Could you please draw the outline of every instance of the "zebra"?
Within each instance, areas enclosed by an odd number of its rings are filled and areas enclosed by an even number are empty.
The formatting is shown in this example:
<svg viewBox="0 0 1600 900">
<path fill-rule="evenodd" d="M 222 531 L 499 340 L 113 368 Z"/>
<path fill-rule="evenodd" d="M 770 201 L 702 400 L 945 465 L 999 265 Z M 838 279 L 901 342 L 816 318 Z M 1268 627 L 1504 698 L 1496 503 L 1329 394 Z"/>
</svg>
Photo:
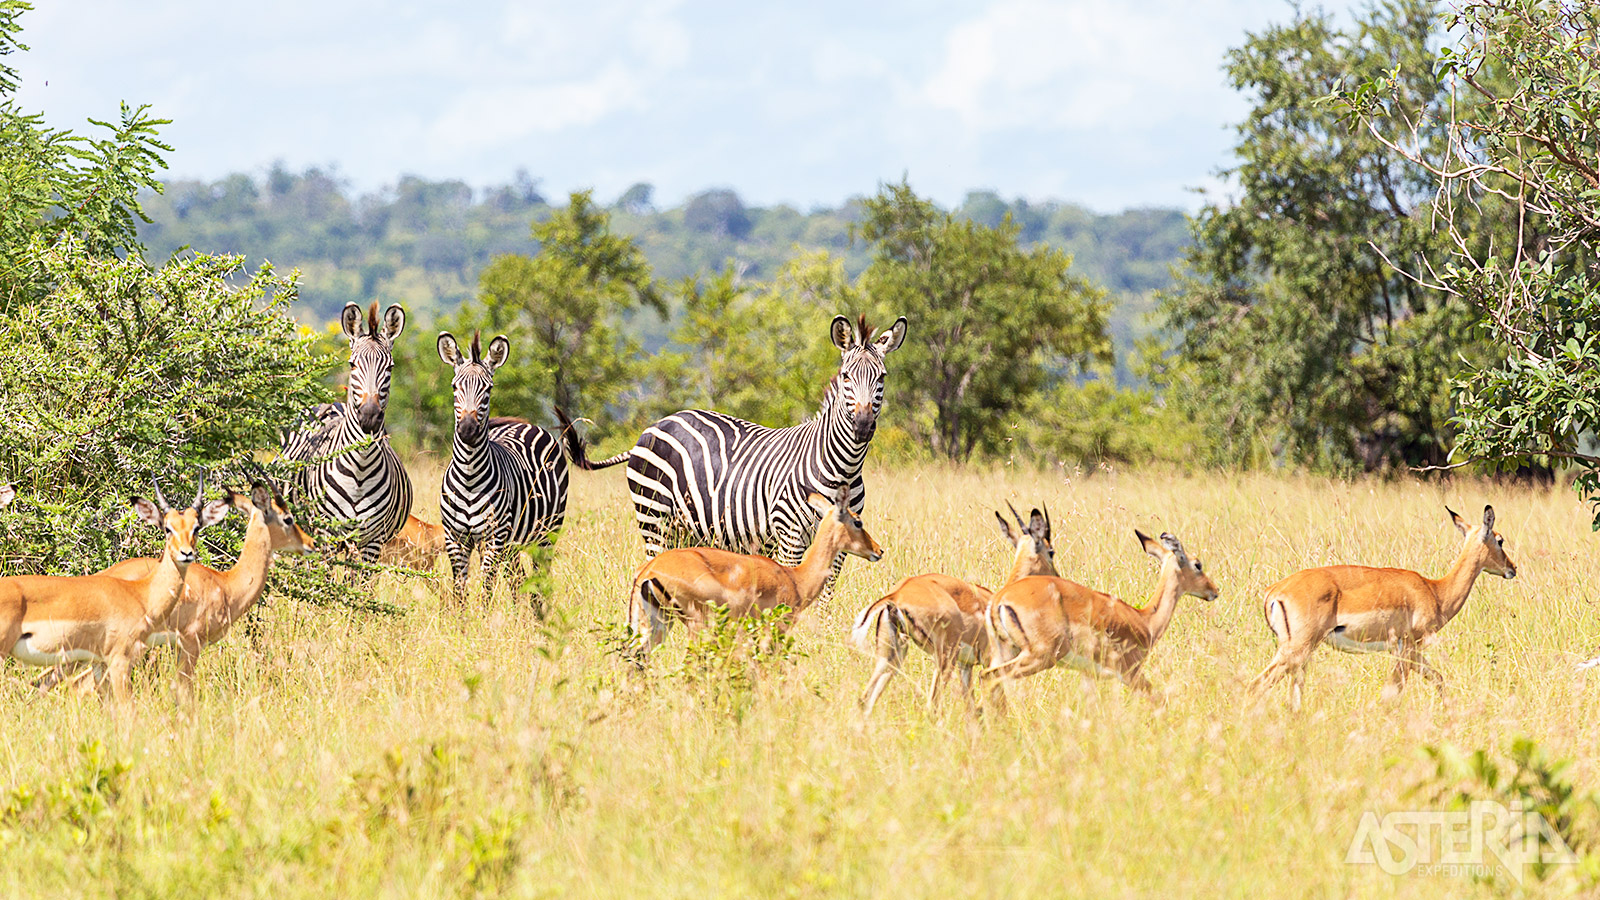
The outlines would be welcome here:
<svg viewBox="0 0 1600 900">
<path fill-rule="evenodd" d="M 451 459 L 441 484 L 441 518 L 457 596 L 464 594 L 471 552 L 481 542 L 485 596 L 491 595 L 498 565 L 506 548 L 537 541 L 549 544 L 549 535 L 563 524 L 568 492 L 568 469 L 560 441 L 545 430 L 522 419 L 488 415 L 494 372 L 509 359 L 510 343 L 503 334 L 490 341 L 485 355 L 476 331 L 469 346 L 470 357 L 463 355 L 453 335 L 441 332 L 436 343 L 440 358 L 454 369 L 453 383 L 455 426 Z"/>
<path fill-rule="evenodd" d="M 381 547 L 403 527 L 412 506 L 412 484 L 383 427 L 393 365 L 393 343 L 404 327 L 405 311 L 397 304 L 386 309 L 380 326 L 377 301 L 372 303 L 364 315 L 357 304 L 348 302 L 341 314 L 341 328 L 350 341 L 350 368 L 345 403 L 321 404 L 306 412 L 307 426 L 284 435 L 280 454 L 286 460 L 306 463 L 291 477 L 291 484 L 300 497 L 310 501 L 321 518 L 358 522 L 357 547 L 365 564 L 377 562 Z"/>
<path fill-rule="evenodd" d="M 784 428 L 769 428 L 714 411 L 686 410 L 667 416 L 647 428 L 633 448 L 601 461 L 589 461 L 583 441 L 563 411 L 558 409 L 572 465 L 589 471 L 628 462 L 628 485 L 648 558 L 653 558 L 668 547 L 710 544 L 739 552 L 764 553 L 785 566 L 797 565 L 813 537 L 818 518 L 806 499 L 812 493 L 830 495 L 838 484 L 849 485 L 849 509 L 860 516 L 866 498 L 861 468 L 881 410 L 886 355 L 902 346 L 907 325 L 903 316 L 874 340 L 864 314 L 854 325 L 843 315 L 834 317 L 829 334 L 842 354 L 840 367 L 827 386 L 818 413 L 808 421 Z M 835 560 L 835 576 L 843 560 Z"/>
</svg>

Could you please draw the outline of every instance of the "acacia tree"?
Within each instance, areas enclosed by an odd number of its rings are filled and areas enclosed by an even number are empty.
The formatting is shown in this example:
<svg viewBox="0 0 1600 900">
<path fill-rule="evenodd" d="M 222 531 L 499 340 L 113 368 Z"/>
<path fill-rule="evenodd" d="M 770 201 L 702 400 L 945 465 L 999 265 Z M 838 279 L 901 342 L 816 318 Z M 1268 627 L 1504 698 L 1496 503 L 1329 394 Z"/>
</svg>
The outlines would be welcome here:
<svg viewBox="0 0 1600 900">
<path fill-rule="evenodd" d="M 1385 259 L 1418 268 L 1445 263 L 1450 243 L 1432 229 L 1434 184 L 1429 172 L 1394 147 L 1399 127 L 1389 122 L 1370 131 L 1353 125 L 1325 97 L 1342 85 L 1396 70 L 1391 102 L 1420 126 L 1405 133 L 1427 155 L 1441 152 L 1450 139 L 1442 118 L 1451 101 L 1429 69 L 1441 22 L 1432 0 L 1395 0 L 1370 6 L 1348 29 L 1337 28 L 1331 13 L 1299 10 L 1292 22 L 1254 34 L 1228 55 L 1227 72 L 1233 87 L 1253 95 L 1253 109 L 1238 127 L 1237 166 L 1222 173 L 1238 196 L 1206 203 L 1192 223 L 1194 241 L 1177 287 L 1162 298 L 1165 323 L 1181 337 L 1165 374 L 1167 399 L 1184 405 L 1217 440 L 1217 461 L 1233 463 L 1288 462 L 1336 470 L 1441 462 L 1451 445 L 1449 380 L 1462 355 L 1482 362 L 1493 355 L 1473 331 L 1477 313 L 1454 294 L 1400 275 Z M 1496 233 L 1513 235 L 1503 206 L 1489 202 L 1463 228 L 1463 239 L 1476 248 Z"/>
<path fill-rule="evenodd" d="M 575 414 L 608 421 L 615 413 L 609 407 L 633 378 L 638 346 L 618 329 L 624 318 L 646 309 L 664 317 L 667 307 L 643 254 L 631 238 L 612 233 L 608 212 L 593 203 L 590 191 L 572 192 L 569 204 L 530 228 L 540 250 L 533 256 L 510 254 L 496 258 L 481 274 L 478 300 L 464 308 L 460 319 L 467 325 L 505 333 L 512 342 L 512 363 L 496 375 L 497 409 L 546 419 L 552 402 Z"/>
<path fill-rule="evenodd" d="M 910 429 L 938 454 L 962 462 L 978 450 L 997 452 L 1004 444 L 1006 427 L 1041 387 L 1091 360 L 1111 357 L 1102 292 L 1071 273 L 1071 257 L 1047 246 L 1024 248 L 1018 244 L 1019 229 L 1008 217 L 995 228 L 956 218 L 915 194 L 907 183 L 886 186 L 866 202 L 859 234 L 873 246 L 873 260 L 861 278 L 861 286 L 885 321 L 905 314 L 913 336 L 897 355 L 890 390 L 911 408 Z"/>
<path fill-rule="evenodd" d="M 1435 178 L 1442 233 L 1453 250 L 1450 260 L 1433 268 L 1405 270 L 1405 276 L 1471 306 L 1483 316 L 1483 332 L 1503 353 L 1501 361 L 1469 368 L 1455 384 L 1461 434 L 1452 466 L 1479 460 L 1497 466 L 1564 460 L 1576 467 L 1575 487 L 1594 504 L 1596 528 L 1600 528 L 1600 456 L 1583 448 L 1600 426 L 1600 173 L 1600 15 L 1591 5 L 1517 0 L 1473 0 L 1449 16 L 1450 33 L 1460 37 L 1419 74 L 1401 71 L 1374 78 L 1340 92 L 1336 99 L 1363 122 L 1370 133 Z M 1403 78 L 1435 77 L 1455 101 L 1436 121 L 1424 121 L 1397 100 Z M 1473 227 L 1488 204 L 1512 210 L 1515 238 L 1484 248 L 1473 236 Z M 1450 139 L 1441 146 L 1417 144 L 1410 136 L 1423 129 L 1442 129 Z"/>
</svg>

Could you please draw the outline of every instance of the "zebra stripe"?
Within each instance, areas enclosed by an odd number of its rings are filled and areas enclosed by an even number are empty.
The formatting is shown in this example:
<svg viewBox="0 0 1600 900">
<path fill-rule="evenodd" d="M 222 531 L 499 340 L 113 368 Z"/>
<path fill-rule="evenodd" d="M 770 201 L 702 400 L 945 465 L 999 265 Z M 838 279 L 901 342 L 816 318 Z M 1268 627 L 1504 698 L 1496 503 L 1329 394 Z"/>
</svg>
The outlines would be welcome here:
<svg viewBox="0 0 1600 900">
<path fill-rule="evenodd" d="M 601 461 L 588 461 L 581 438 L 562 414 L 569 456 L 579 468 L 596 469 L 627 462 L 628 485 L 648 557 L 674 546 L 713 545 L 741 552 L 761 552 L 788 566 L 798 565 L 814 534 L 818 516 L 807 500 L 811 492 L 830 496 L 838 484 L 849 484 L 850 509 L 859 515 L 865 505 L 862 466 L 881 409 L 886 355 L 901 345 L 907 324 L 904 316 L 874 340 L 863 316 L 854 327 L 841 315 L 832 324 L 833 341 L 842 350 L 841 367 L 829 383 L 818 413 L 811 420 L 785 428 L 769 428 L 714 411 L 688 410 L 669 415 L 646 429 L 633 449 Z"/>
<path fill-rule="evenodd" d="M 376 562 L 382 546 L 402 528 L 412 505 L 412 486 L 400 459 L 390 446 L 383 422 L 393 364 L 392 344 L 404 326 L 404 310 L 392 304 L 379 322 L 377 302 L 371 303 L 364 320 L 359 305 L 348 303 L 341 316 L 342 329 L 351 340 L 351 362 L 345 403 L 324 404 L 307 411 L 310 426 L 283 436 L 282 457 L 309 464 L 297 471 L 292 483 L 303 498 L 309 498 L 320 516 L 334 520 L 353 520 L 359 524 L 358 545 L 363 562 Z"/>
<path fill-rule="evenodd" d="M 504 549 L 538 540 L 542 542 L 564 522 L 569 472 L 560 442 L 549 432 L 518 418 L 488 417 L 494 371 L 509 357 L 509 342 L 502 335 L 491 341 L 485 357 L 476 333 L 470 346 L 471 358 L 464 357 L 451 334 L 441 334 L 438 343 L 441 358 L 454 367 L 455 427 L 451 459 L 441 486 L 441 517 L 457 591 L 464 589 L 472 550 L 481 544 L 486 594 L 491 592 Z"/>
</svg>

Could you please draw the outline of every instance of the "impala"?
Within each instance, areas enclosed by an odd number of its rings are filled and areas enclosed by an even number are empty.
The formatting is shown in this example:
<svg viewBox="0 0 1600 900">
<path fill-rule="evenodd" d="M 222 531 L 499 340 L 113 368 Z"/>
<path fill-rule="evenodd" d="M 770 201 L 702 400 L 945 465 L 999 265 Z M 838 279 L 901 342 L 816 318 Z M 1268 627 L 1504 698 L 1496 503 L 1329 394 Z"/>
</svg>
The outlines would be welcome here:
<svg viewBox="0 0 1600 900">
<path fill-rule="evenodd" d="M 1291 709 L 1300 710 L 1307 662 L 1322 641 L 1346 652 L 1387 652 L 1395 655 L 1396 665 L 1381 695 L 1386 700 L 1399 694 L 1411 669 L 1419 669 L 1442 690 L 1442 677 L 1424 660 L 1419 647 L 1461 611 L 1480 573 L 1489 572 L 1512 580 L 1517 569 L 1505 552 L 1503 536 L 1494 531 L 1495 512 L 1486 505 L 1480 526 L 1470 526 L 1449 508 L 1445 509 L 1464 541 L 1455 561 L 1443 578 L 1431 579 L 1406 569 L 1340 565 L 1301 570 L 1267 589 L 1263 615 L 1280 644 L 1272 660 L 1250 685 L 1251 691 L 1260 694 L 1286 675 L 1292 675 L 1289 692 Z"/>
<path fill-rule="evenodd" d="M 131 580 L 102 575 L 63 577 L 27 575 L 0 578 L 0 647 L 21 663 L 38 666 L 55 666 L 69 662 L 104 662 L 114 696 L 123 706 L 131 701 L 131 668 L 143 654 L 148 636 L 168 616 L 181 599 L 186 571 L 194 560 L 197 530 L 220 521 L 228 512 L 227 501 L 203 501 L 203 484 L 191 508 L 169 509 L 157 485 L 155 502 L 136 497 L 131 503 L 141 522 L 165 529 L 166 539 L 161 558 L 145 577 Z"/>
<path fill-rule="evenodd" d="M 1001 660 L 983 672 L 985 678 L 997 679 L 996 689 L 1007 682 L 1040 672 L 1064 662 L 1092 674 L 1115 677 L 1144 693 L 1150 689 L 1141 669 L 1149 653 L 1170 624 L 1180 597 L 1187 594 L 1211 601 L 1219 592 L 1197 558 L 1188 557 L 1177 537 L 1164 532 L 1158 542 L 1135 529 L 1141 548 L 1161 563 L 1153 599 L 1141 609 L 1114 597 L 1059 577 L 1025 577 L 999 590 L 986 609 L 993 659 Z"/>
<path fill-rule="evenodd" d="M 410 513 L 406 522 L 399 533 L 382 547 L 379 559 L 381 563 L 422 571 L 432 571 L 440 554 L 446 550 L 445 538 L 446 534 L 443 526 L 425 521 Z"/>
<path fill-rule="evenodd" d="M 857 647 L 877 659 L 860 701 L 864 715 L 870 715 L 876 701 L 904 660 L 906 638 L 934 657 L 935 669 L 927 700 L 931 709 L 936 704 L 942 684 L 958 670 L 964 698 L 971 704 L 971 676 L 974 665 L 988 665 L 990 647 L 983 613 L 994 593 L 985 587 L 933 572 L 904 579 L 887 594 L 858 613 L 852 635 Z M 1048 511 L 1033 510 L 1027 526 L 1012 507 L 1018 528 L 1014 533 L 1004 517 L 996 512 L 1001 533 L 1015 548 L 1012 568 L 1005 585 L 1027 576 L 1055 575 Z"/>
<path fill-rule="evenodd" d="M 197 562 L 189 567 L 185 576 L 183 597 L 145 641 L 148 647 L 175 645 L 179 648 L 177 692 L 182 700 L 191 698 L 195 667 L 201 649 L 225 637 L 232 624 L 252 608 L 264 590 L 270 564 L 275 553 L 302 553 L 314 548 L 314 540 L 299 527 L 281 499 L 275 496 L 269 487 L 258 482 L 248 496 L 229 489 L 229 502 L 248 516 L 244 541 L 237 564 L 223 573 Z M 131 581 L 146 578 L 159 564 L 158 559 L 136 558 L 117 563 L 98 574 Z M 48 676 L 41 689 L 50 687 Z"/>
<path fill-rule="evenodd" d="M 15 487 L 10 484 L 0 485 L 0 509 L 4 509 L 7 506 L 15 499 L 16 493 Z"/>
<path fill-rule="evenodd" d="M 810 494 L 807 501 L 822 517 L 811 542 L 797 567 L 788 567 L 763 556 L 739 554 L 715 548 L 679 548 L 663 552 L 641 566 L 633 580 L 628 612 L 629 626 L 640 638 L 645 657 L 663 640 L 673 621 L 681 619 L 694 630 L 707 624 L 720 608 L 731 618 L 745 617 L 782 606 L 788 607 L 785 628 L 821 595 L 839 555 L 847 553 L 875 562 L 881 558 L 882 550 L 849 507 L 849 484 L 838 487 L 831 501 L 819 494 Z"/>
</svg>

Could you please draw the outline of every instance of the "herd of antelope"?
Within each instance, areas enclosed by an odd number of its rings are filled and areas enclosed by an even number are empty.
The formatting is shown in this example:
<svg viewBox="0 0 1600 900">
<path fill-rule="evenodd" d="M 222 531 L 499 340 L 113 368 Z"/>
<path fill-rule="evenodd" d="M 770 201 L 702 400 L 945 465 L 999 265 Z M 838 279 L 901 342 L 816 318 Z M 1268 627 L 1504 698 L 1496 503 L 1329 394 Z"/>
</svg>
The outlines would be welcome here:
<svg viewBox="0 0 1600 900">
<path fill-rule="evenodd" d="M 73 676 L 83 690 L 106 689 L 123 705 L 131 698 L 131 672 L 152 645 L 178 647 L 177 694 L 188 699 L 200 650 L 222 638 L 261 596 L 274 554 L 306 552 L 315 545 L 271 484 L 263 483 L 207 501 L 203 481 L 191 504 L 174 510 L 156 485 L 154 500 L 132 499 L 138 521 L 165 531 L 161 557 L 124 560 L 94 575 L 0 577 L 0 648 L 20 663 L 48 668 L 41 690 Z M 928 701 L 935 704 L 946 681 L 956 674 L 969 709 L 1004 709 L 1007 684 L 1065 663 L 1092 676 L 1114 678 L 1143 693 L 1151 689 L 1142 669 L 1185 595 L 1215 601 L 1219 588 L 1175 535 L 1134 533 L 1141 549 L 1159 563 L 1152 598 L 1142 608 L 1062 577 L 1056 565 L 1048 506 L 1028 516 L 994 514 L 1013 556 L 1009 576 L 997 591 L 936 572 L 905 578 L 853 618 L 852 639 L 874 663 L 859 704 L 869 715 L 913 643 L 934 658 Z M 798 493 L 812 527 L 803 553 L 788 566 L 773 556 L 703 545 L 661 549 L 636 570 L 629 591 L 625 618 L 645 661 L 675 622 L 697 629 L 713 621 L 784 610 L 779 625 L 786 628 L 829 591 L 846 554 L 876 562 L 885 552 L 863 525 L 859 465 L 881 404 L 883 357 L 905 338 L 904 318 L 875 341 L 869 326 L 837 317 L 831 331 L 845 359 L 815 420 L 792 429 L 735 428 L 731 435 L 777 436 L 750 446 L 781 446 L 795 460 L 811 445 L 784 435 L 821 436 L 813 445 L 826 455 L 828 422 L 837 424 L 836 446 L 858 466 L 850 478 L 833 471 L 827 488 Z M 1409 570 L 1348 565 L 1303 569 L 1266 589 L 1263 616 L 1279 647 L 1249 688 L 1256 695 L 1288 676 L 1290 708 L 1300 709 L 1308 659 L 1321 642 L 1347 652 L 1386 652 L 1395 662 L 1383 696 L 1397 695 L 1414 669 L 1439 683 L 1420 646 L 1460 612 L 1480 573 L 1516 576 L 1490 507 L 1472 524 L 1448 512 L 1464 543 L 1446 575 L 1434 580 Z M 491 343 L 492 365 L 482 365 L 476 336 L 468 360 L 444 334 L 440 356 L 456 368 L 458 420 L 487 417 L 492 372 L 510 354 L 502 336 Z M 431 571 L 453 535 L 406 512 L 405 526 L 384 545 L 384 560 Z M 248 517 L 244 543 L 235 566 L 222 572 L 196 562 L 196 534 L 226 517 L 230 507 Z M 583 468 L 598 468 L 647 453 L 658 466 L 667 443 L 686 433 L 681 413 L 658 422 L 634 450 L 592 464 L 563 412 L 568 457 Z M 346 330 L 353 342 L 382 333 L 374 304 L 365 332 L 347 315 Z M 634 494 L 641 521 L 657 514 L 655 495 Z M 451 548 L 452 571 L 461 580 L 467 557 Z M 17 496 L 12 486 L 0 486 L 0 510 Z M 694 417 L 722 430 L 741 420 Z M 464 402 L 463 371 L 480 383 Z M 558 506 L 565 507 L 564 469 Z"/>
</svg>

